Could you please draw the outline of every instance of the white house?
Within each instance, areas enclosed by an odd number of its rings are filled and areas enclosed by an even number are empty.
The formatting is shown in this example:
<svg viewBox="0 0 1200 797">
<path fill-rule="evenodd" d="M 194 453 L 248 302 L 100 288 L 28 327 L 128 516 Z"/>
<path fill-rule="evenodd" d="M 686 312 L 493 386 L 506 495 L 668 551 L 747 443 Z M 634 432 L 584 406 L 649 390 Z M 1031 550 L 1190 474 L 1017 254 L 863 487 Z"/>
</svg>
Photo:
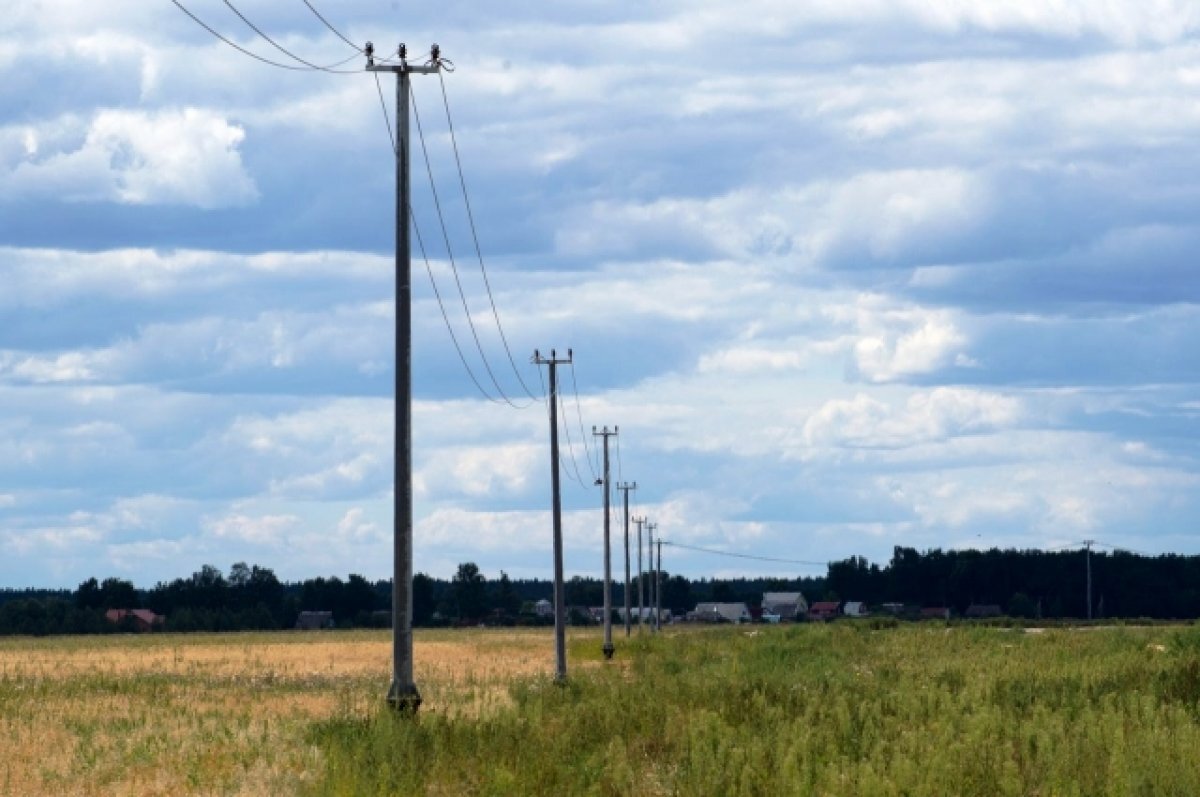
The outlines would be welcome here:
<svg viewBox="0 0 1200 797">
<path fill-rule="evenodd" d="M 865 603 L 857 601 L 846 601 L 843 608 L 843 614 L 850 617 L 866 617 L 869 613 Z"/>
<path fill-rule="evenodd" d="M 785 620 L 795 620 L 800 619 L 808 612 L 808 604 L 801 592 L 767 592 L 763 594 L 762 607 L 764 617 L 769 614 L 776 615 Z"/>
<path fill-rule="evenodd" d="M 554 617 L 554 612 L 553 605 L 549 599 L 542 599 L 537 601 L 534 605 L 536 616 L 541 618 Z"/>
</svg>

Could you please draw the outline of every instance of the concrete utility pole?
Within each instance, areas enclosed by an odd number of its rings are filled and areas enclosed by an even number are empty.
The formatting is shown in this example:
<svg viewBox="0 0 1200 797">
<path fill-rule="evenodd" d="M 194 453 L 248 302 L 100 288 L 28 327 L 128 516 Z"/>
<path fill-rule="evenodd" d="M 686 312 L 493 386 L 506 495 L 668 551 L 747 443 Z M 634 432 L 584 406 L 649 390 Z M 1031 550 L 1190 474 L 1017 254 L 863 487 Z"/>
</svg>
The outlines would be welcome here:
<svg viewBox="0 0 1200 797">
<path fill-rule="evenodd" d="M 661 615 L 662 585 L 661 581 L 662 573 L 662 544 L 661 535 L 657 540 L 657 557 L 656 580 L 656 587 L 655 592 L 656 596 L 655 619 L 655 625 L 658 630 L 661 630 Z"/>
<path fill-rule="evenodd" d="M 649 565 L 651 578 L 650 589 L 649 608 L 653 611 L 656 604 L 657 584 L 657 579 L 655 575 L 654 562 L 654 533 L 657 528 L 657 524 L 647 522 L 648 539 L 647 546 L 649 557 Z M 651 632 L 657 632 L 658 628 L 657 615 L 652 617 L 651 626 Z"/>
<path fill-rule="evenodd" d="M 373 56 L 374 48 L 369 42 L 366 47 L 367 72 L 394 72 L 397 77 L 396 110 L 397 117 L 395 226 L 396 230 L 396 329 L 394 480 L 394 566 L 392 592 L 393 676 L 387 699 L 392 708 L 411 713 L 418 711 L 422 699 L 413 680 L 412 622 L 412 564 L 413 511 L 412 492 L 412 397 L 411 372 L 412 352 L 410 235 L 409 120 L 410 74 L 434 74 L 440 70 L 440 47 L 432 44 L 430 64 L 418 66 L 408 64 L 406 46 L 402 43 L 398 48 L 399 64 L 375 64 Z"/>
<path fill-rule="evenodd" d="M 1085 540 L 1083 543 L 1086 549 L 1087 595 L 1087 618 L 1089 621 L 1093 619 L 1092 612 L 1092 588 L 1091 565 L 1091 549 L 1095 542 L 1094 540 Z"/>
<path fill-rule="evenodd" d="M 624 601 L 624 621 L 626 636 L 629 637 L 631 633 L 631 591 L 630 568 L 630 539 L 629 526 L 630 522 L 629 507 L 629 491 L 637 489 L 636 482 L 631 483 L 617 484 L 617 489 L 622 491 L 624 495 L 624 542 L 625 564 Z"/>
<path fill-rule="evenodd" d="M 593 436 L 603 437 L 603 473 L 602 482 L 604 491 L 604 564 L 603 607 L 604 615 L 603 622 L 604 634 L 603 653 L 606 659 L 611 659 L 614 651 L 612 640 L 611 603 L 611 567 L 610 544 L 610 486 L 609 463 L 609 438 L 618 434 L 619 426 L 609 431 L 606 425 L 600 432 L 593 425 Z"/>
<path fill-rule="evenodd" d="M 638 625 L 639 633 L 642 632 L 644 625 L 644 590 L 645 572 L 643 568 L 642 545 L 642 528 L 646 518 L 635 518 L 634 521 L 637 525 L 637 555 L 638 577 Z"/>
<path fill-rule="evenodd" d="M 557 375 L 556 366 L 560 364 L 571 364 L 573 355 L 569 348 L 567 359 L 558 359 L 553 348 L 550 357 L 544 359 L 536 349 L 532 360 L 537 364 L 548 366 L 550 416 L 552 508 L 554 575 L 554 606 L 555 626 L 556 680 L 561 682 L 566 680 L 566 667 L 565 628 L 566 623 L 561 516 L 557 407 Z"/>
</svg>

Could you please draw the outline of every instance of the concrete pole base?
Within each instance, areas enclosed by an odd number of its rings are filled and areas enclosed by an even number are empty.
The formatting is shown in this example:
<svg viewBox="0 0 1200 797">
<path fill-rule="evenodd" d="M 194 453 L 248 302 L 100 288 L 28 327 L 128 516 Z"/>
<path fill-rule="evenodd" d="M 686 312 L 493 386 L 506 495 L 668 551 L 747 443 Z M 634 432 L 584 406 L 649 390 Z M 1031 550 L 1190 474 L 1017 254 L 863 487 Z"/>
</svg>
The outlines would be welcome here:
<svg viewBox="0 0 1200 797">
<path fill-rule="evenodd" d="M 410 715 L 416 715 L 422 700 L 415 685 L 400 686 L 397 682 L 393 682 L 387 696 L 387 701 L 390 707 L 399 713 Z"/>
<path fill-rule="evenodd" d="M 603 646 L 603 653 L 606 660 L 611 660 L 613 656 L 614 652 L 614 647 L 611 643 Z"/>
</svg>

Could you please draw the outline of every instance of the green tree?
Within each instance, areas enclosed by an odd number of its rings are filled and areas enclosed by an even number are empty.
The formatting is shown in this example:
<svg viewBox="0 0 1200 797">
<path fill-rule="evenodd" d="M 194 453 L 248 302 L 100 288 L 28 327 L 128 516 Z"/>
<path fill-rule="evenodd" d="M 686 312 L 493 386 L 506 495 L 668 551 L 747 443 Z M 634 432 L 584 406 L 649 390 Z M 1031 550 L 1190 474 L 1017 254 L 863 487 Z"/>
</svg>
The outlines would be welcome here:
<svg viewBox="0 0 1200 797">
<path fill-rule="evenodd" d="M 459 621 L 477 621 L 485 616 L 487 609 L 487 587 L 486 580 L 474 562 L 460 563 L 451 584 L 451 598 Z"/>
</svg>

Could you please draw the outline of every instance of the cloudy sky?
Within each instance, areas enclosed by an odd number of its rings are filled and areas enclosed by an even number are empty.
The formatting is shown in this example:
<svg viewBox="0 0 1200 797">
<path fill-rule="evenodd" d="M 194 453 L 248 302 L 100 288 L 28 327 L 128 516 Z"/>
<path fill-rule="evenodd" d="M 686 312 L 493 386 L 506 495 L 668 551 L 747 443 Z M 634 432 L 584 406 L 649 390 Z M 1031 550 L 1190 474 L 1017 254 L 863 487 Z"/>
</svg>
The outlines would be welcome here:
<svg viewBox="0 0 1200 797">
<path fill-rule="evenodd" d="M 574 348 L 576 371 L 562 370 L 574 465 L 564 437 L 567 572 L 601 572 L 602 504 L 591 425 L 620 425 L 611 475 L 638 483 L 634 510 L 657 521 L 665 538 L 697 547 L 816 562 L 858 554 L 885 563 L 894 547 L 1059 546 L 1090 538 L 1146 552 L 1200 553 L 1200 272 L 1200 8 L 1185 0 L 791 0 L 515 3 L 311 0 L 348 40 L 423 54 L 435 40 L 457 67 L 444 80 L 487 276 L 514 362 L 509 362 L 474 250 L 437 76 L 414 77 L 413 90 L 447 231 L 442 234 L 419 145 L 413 144 L 416 219 L 455 339 L 448 332 L 419 252 L 414 255 L 415 569 L 446 577 L 468 559 L 491 575 L 550 575 L 548 420 L 531 352 Z M 292 579 L 350 572 L 391 575 L 394 167 L 379 89 L 360 58 L 300 1 L 240 0 L 237 10 L 294 55 L 353 74 L 283 69 L 256 61 L 215 38 L 168 0 L 22 0 L 0 22 L 0 586 L 73 586 L 88 576 L 118 575 L 144 585 L 245 559 Z M 693 575 L 822 573 L 821 566 L 774 564 L 667 549 L 667 569 Z M 200 19 L 249 52 L 295 66 L 217 0 L 180 0 Z M 456 338 L 477 382 L 523 408 L 483 397 L 455 352 Z M 395 82 L 384 79 L 381 93 L 394 114 Z"/>
</svg>

